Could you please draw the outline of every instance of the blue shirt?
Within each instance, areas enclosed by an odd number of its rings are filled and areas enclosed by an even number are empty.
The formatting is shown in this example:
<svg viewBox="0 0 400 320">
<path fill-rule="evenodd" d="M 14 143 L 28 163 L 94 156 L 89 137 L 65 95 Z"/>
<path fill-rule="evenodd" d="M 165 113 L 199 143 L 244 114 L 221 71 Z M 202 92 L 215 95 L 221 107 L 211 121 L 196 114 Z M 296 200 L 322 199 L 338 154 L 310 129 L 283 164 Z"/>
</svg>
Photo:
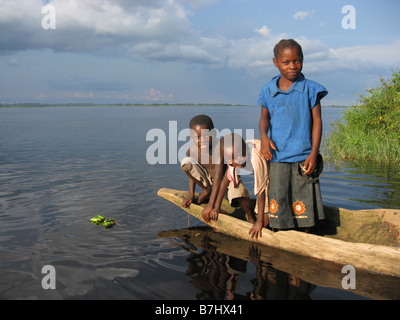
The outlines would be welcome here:
<svg viewBox="0 0 400 320">
<path fill-rule="evenodd" d="M 275 77 L 267 84 L 262 89 L 258 99 L 258 104 L 267 109 L 270 115 L 270 137 L 277 148 L 273 153 L 272 162 L 287 162 L 292 163 L 304 161 L 312 151 L 312 110 L 316 103 L 318 94 L 321 99 L 329 93 L 326 88 L 319 84 L 313 81 L 305 79 L 304 75 L 300 74 L 298 78 L 293 84 L 287 92 L 280 90 L 278 86 L 279 75 Z"/>
</svg>

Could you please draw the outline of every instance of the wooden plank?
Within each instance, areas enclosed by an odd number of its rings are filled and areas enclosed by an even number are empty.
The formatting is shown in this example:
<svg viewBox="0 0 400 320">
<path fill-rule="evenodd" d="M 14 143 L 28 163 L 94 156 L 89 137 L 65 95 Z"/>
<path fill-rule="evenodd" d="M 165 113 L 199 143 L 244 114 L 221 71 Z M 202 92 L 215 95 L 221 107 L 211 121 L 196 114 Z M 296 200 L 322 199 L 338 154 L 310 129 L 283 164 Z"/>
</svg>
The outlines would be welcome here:
<svg viewBox="0 0 400 320">
<path fill-rule="evenodd" d="M 262 238 L 256 239 L 252 239 L 248 233 L 251 226 L 247 221 L 242 221 L 224 214 L 220 214 L 218 220 L 210 222 L 209 225 L 217 231 L 231 236 L 259 243 L 263 245 L 284 250 L 317 259 L 334 262 L 343 265 L 352 265 L 357 269 L 370 271 L 400 277 L 400 249 L 386 246 L 361 243 L 353 243 L 296 231 L 285 231 L 273 232 L 267 229 L 263 229 Z M 203 207 L 191 203 L 190 208 L 182 208 L 181 203 L 185 193 L 171 189 L 163 188 L 158 191 L 158 195 L 170 201 L 191 214 L 200 220 L 204 222 L 201 215 Z"/>
</svg>

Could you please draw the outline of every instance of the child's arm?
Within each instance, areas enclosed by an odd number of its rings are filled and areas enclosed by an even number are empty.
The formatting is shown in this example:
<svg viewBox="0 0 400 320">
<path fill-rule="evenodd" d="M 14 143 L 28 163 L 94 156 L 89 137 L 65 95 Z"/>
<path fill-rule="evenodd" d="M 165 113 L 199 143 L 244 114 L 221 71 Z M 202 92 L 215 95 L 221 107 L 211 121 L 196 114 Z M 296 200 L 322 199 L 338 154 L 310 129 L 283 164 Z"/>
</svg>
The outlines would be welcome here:
<svg viewBox="0 0 400 320">
<path fill-rule="evenodd" d="M 312 128 L 312 150 L 310 154 L 307 158 L 303 167 L 307 170 L 303 174 L 311 174 L 315 170 L 316 166 L 316 161 L 319 151 L 322 133 L 322 126 L 321 109 L 320 100 L 318 97 L 316 104 L 312 110 L 313 125 Z"/>
<path fill-rule="evenodd" d="M 216 168 L 215 175 L 212 187 L 211 193 L 208 204 L 206 206 L 202 211 L 202 215 L 203 219 L 207 222 L 210 222 L 210 214 L 214 207 L 215 202 L 218 195 L 218 192 L 220 188 L 222 180 L 222 173 L 223 165 L 216 165 Z"/>
<path fill-rule="evenodd" d="M 217 197 L 215 202 L 214 207 L 210 213 L 209 219 L 216 221 L 218 218 L 218 217 L 220 210 L 222 201 L 225 195 L 227 189 L 230 182 L 227 176 L 227 172 L 226 171 L 222 180 Z"/>
<path fill-rule="evenodd" d="M 266 108 L 262 107 L 261 108 L 261 114 L 259 123 L 259 127 L 261 144 L 261 149 L 260 151 L 262 156 L 263 156 L 268 160 L 272 159 L 272 155 L 271 148 L 275 150 L 276 150 L 275 144 L 273 142 L 268 136 L 267 134 L 270 124 L 269 118 L 270 118 L 269 112 Z"/>
<path fill-rule="evenodd" d="M 258 236 L 262 237 L 262 229 L 264 225 L 264 220 L 265 198 L 265 191 L 262 191 L 257 197 L 257 203 L 258 209 L 257 216 L 257 220 L 251 228 L 250 227 L 249 234 L 250 234 L 253 239 L 254 237 L 258 240 Z"/>
<path fill-rule="evenodd" d="M 193 202 L 195 193 L 195 183 L 194 179 L 189 176 L 188 178 L 189 180 L 189 184 L 188 182 L 189 188 L 189 194 L 188 198 L 187 198 L 182 201 L 182 205 L 183 207 L 187 207 Z M 190 149 L 190 147 L 187 152 L 187 156 L 189 157 L 191 156 Z"/>
<path fill-rule="evenodd" d="M 212 160 L 215 164 L 215 176 L 214 176 L 212 188 L 208 203 L 206 206 L 202 211 L 202 216 L 205 221 L 208 222 L 210 221 L 210 214 L 214 207 L 215 201 L 216 201 L 221 184 L 223 177 L 223 172 L 224 162 L 222 146 L 220 144 L 219 147 L 216 147 L 218 151 L 216 156 L 213 155 L 213 159 Z"/>
</svg>

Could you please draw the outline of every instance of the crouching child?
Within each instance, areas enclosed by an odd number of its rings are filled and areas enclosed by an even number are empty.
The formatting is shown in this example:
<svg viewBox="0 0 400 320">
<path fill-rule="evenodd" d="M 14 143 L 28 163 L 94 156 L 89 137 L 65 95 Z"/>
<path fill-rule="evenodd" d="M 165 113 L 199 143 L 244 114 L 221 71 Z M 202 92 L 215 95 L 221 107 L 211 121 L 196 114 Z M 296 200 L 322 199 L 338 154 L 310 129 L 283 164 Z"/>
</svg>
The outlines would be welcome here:
<svg viewBox="0 0 400 320">
<path fill-rule="evenodd" d="M 229 184 L 236 185 L 241 179 L 237 171 L 244 170 L 249 171 L 254 173 L 254 193 L 257 198 L 255 210 L 257 217 L 257 221 L 247 219 L 254 224 L 249 231 L 252 238 L 262 237 L 262 228 L 267 226 L 269 222 L 267 193 L 269 181 L 269 161 L 264 158 L 260 153 L 261 145 L 261 141 L 256 139 L 245 142 L 241 136 L 237 134 L 230 134 L 223 137 L 220 142 L 220 146 L 225 162 L 228 167 L 223 177 L 213 211 L 218 213 L 227 188 Z"/>
</svg>

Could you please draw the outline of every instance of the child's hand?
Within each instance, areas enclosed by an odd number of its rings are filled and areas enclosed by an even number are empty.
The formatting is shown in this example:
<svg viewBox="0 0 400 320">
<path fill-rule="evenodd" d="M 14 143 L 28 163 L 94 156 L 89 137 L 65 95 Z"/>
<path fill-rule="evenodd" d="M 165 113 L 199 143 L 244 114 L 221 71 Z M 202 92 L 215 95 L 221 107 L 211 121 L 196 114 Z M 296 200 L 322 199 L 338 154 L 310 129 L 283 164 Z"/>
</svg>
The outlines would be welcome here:
<svg viewBox="0 0 400 320">
<path fill-rule="evenodd" d="M 264 156 L 266 160 L 271 160 L 272 156 L 271 148 L 276 151 L 276 147 L 272 140 L 267 136 L 263 136 L 261 139 L 261 148 L 260 152 L 262 156 Z"/>
<path fill-rule="evenodd" d="M 205 222 L 208 223 L 210 222 L 210 212 L 212 211 L 213 207 L 214 206 L 208 205 L 202 210 L 202 216 Z"/>
<path fill-rule="evenodd" d="M 261 267 L 261 258 L 260 260 L 261 254 L 261 250 L 260 250 L 252 245 L 249 249 L 249 251 L 250 261 L 257 267 Z"/>
<path fill-rule="evenodd" d="M 220 209 L 215 208 L 211 211 L 210 215 L 210 219 L 214 221 L 217 221 L 218 220 L 219 210 Z"/>
<path fill-rule="evenodd" d="M 304 173 L 306 175 L 312 174 L 314 171 L 316 167 L 317 161 L 317 155 L 310 154 L 307 158 L 304 165 L 303 169 L 305 170 Z"/>
<path fill-rule="evenodd" d="M 253 239 L 254 237 L 257 239 L 258 239 L 258 236 L 262 237 L 262 233 L 263 223 L 262 221 L 256 221 L 254 225 L 250 228 L 249 234 L 250 234 Z"/>
</svg>

